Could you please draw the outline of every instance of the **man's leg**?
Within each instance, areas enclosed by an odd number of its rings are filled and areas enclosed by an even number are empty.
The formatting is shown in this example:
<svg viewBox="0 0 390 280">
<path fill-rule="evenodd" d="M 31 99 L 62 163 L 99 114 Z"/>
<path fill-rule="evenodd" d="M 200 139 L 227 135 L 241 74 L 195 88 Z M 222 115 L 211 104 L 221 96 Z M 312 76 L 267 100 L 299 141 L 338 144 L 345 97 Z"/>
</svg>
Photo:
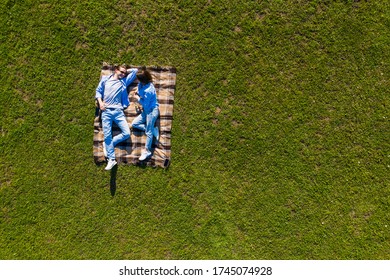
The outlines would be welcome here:
<svg viewBox="0 0 390 280">
<path fill-rule="evenodd" d="M 115 155 L 112 136 L 112 124 L 113 120 L 112 117 L 111 110 L 107 109 L 106 110 L 102 112 L 102 122 L 104 137 L 104 141 L 107 153 L 107 155 L 108 159 L 115 160 Z"/>
<path fill-rule="evenodd" d="M 126 119 L 124 112 L 121 110 L 116 110 L 115 113 L 115 118 L 114 120 L 115 122 L 118 126 L 121 131 L 121 133 L 113 137 L 113 145 L 114 147 L 118 144 L 126 140 L 130 137 L 130 131 L 129 126 Z"/>
<path fill-rule="evenodd" d="M 104 141 L 108 159 L 109 159 L 106 167 L 105 170 L 109 170 L 113 168 L 117 163 L 115 159 L 115 153 L 112 138 L 112 124 L 113 120 L 112 111 L 108 109 L 106 109 L 102 114 L 102 122 L 104 137 Z"/>
</svg>

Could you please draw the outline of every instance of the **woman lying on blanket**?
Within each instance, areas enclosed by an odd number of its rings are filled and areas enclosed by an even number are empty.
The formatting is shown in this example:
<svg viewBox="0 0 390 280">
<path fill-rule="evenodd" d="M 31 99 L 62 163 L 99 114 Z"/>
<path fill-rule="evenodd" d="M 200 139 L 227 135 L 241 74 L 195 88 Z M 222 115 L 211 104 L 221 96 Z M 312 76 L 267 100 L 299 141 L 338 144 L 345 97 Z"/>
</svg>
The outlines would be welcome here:
<svg viewBox="0 0 390 280">
<path fill-rule="evenodd" d="M 156 121 L 159 115 L 159 106 L 156 91 L 154 86 L 152 82 L 152 77 L 149 71 L 145 70 L 141 70 L 136 75 L 139 81 L 138 88 L 139 102 L 142 107 L 142 113 L 135 118 L 132 123 L 132 128 L 135 128 L 145 132 L 147 137 L 145 147 L 145 149 L 138 160 L 143 161 L 152 155 L 151 148 L 154 136 L 158 142 L 159 134 L 158 127 L 154 127 Z"/>
</svg>

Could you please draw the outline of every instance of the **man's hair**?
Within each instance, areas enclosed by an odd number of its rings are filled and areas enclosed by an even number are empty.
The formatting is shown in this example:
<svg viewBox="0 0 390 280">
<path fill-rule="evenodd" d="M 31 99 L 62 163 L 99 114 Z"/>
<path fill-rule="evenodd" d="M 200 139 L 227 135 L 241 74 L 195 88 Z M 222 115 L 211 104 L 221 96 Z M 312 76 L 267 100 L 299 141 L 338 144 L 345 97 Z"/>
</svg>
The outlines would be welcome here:
<svg viewBox="0 0 390 280">
<path fill-rule="evenodd" d="M 142 70 L 138 72 L 136 76 L 137 76 L 137 78 L 141 83 L 146 84 L 152 82 L 152 77 L 149 71 L 145 69 L 146 70 Z"/>
<path fill-rule="evenodd" d="M 113 65 L 111 65 L 111 64 L 107 62 L 103 62 L 102 69 L 103 70 L 113 70 Z"/>
<path fill-rule="evenodd" d="M 114 70 L 119 70 L 119 68 L 123 68 L 127 69 L 129 67 L 125 64 L 117 65 L 119 64 L 114 64 L 113 67 Z"/>
</svg>

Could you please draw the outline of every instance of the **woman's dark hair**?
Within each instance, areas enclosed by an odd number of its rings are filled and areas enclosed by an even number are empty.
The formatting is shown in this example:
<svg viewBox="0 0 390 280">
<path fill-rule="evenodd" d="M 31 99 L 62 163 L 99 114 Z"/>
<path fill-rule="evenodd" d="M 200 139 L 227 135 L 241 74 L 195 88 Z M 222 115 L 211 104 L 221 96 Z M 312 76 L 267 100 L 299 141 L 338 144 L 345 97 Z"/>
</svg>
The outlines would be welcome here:
<svg viewBox="0 0 390 280">
<path fill-rule="evenodd" d="M 137 75 L 136 74 L 138 80 L 143 84 L 147 84 L 151 82 L 152 82 L 152 77 L 149 71 L 147 70 L 142 70 L 138 72 Z"/>
</svg>

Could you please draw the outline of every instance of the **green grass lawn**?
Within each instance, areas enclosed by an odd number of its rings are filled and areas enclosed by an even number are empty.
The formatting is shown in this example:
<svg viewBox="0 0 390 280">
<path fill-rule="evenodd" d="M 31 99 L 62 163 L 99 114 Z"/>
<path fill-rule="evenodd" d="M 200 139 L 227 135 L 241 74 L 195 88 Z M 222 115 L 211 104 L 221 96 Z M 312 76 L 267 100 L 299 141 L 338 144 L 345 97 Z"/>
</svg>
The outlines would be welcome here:
<svg viewBox="0 0 390 280">
<path fill-rule="evenodd" d="M 272 0 L 267 1 L 207 0 L 200 1 L 172 0 L 157 1 L 117 0 L 56 1 L 52 0 L 3 0 L 0 5 L 0 154 L 0 259 L 345 259 L 390 259 L 390 110 L 390 4 L 387 0 L 367 1 Z M 103 61 L 141 65 L 168 65 L 178 68 L 172 135 L 172 163 L 168 170 L 119 165 L 115 196 L 110 193 L 110 174 L 94 164 L 92 153 L 93 137 L 94 95 Z"/>
</svg>

